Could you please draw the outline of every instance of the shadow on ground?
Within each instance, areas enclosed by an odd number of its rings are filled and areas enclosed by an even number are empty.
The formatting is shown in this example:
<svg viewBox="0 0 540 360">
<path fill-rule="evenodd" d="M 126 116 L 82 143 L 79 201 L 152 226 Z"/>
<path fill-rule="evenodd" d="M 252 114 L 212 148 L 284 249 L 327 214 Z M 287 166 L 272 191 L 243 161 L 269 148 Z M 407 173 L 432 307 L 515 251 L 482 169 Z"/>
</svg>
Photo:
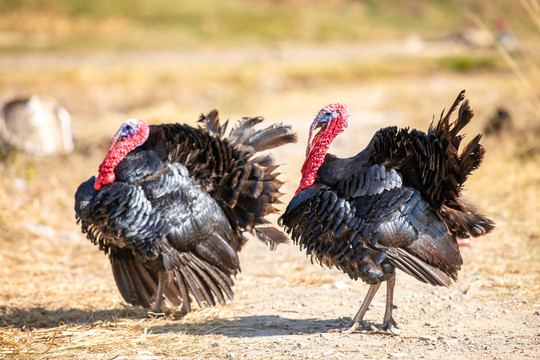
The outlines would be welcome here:
<svg viewBox="0 0 540 360">
<path fill-rule="evenodd" d="M 25 327 L 30 329 L 39 328 L 53 328 L 65 324 L 89 324 L 101 322 L 114 322 L 120 319 L 131 318 L 129 319 L 145 318 L 149 317 L 148 312 L 142 309 L 134 308 L 107 310 L 100 310 L 96 311 L 75 309 L 48 309 L 41 307 L 26 309 L 0 306 L 0 326 L 8 326 L 17 328 L 21 328 Z"/>
<path fill-rule="evenodd" d="M 192 335 L 203 335 L 210 334 L 244 338 L 266 336 L 276 336 L 296 334 L 312 334 L 325 333 L 330 329 L 342 326 L 351 322 L 351 320 L 346 318 L 342 319 L 320 320 L 322 319 L 292 319 L 274 315 L 255 315 L 231 319 L 207 320 L 195 323 L 169 324 L 162 326 L 149 327 L 152 334 L 159 334 L 175 332 Z"/>
<path fill-rule="evenodd" d="M 231 319 L 204 320 L 193 323 L 187 323 L 179 320 L 184 314 L 176 313 L 170 315 L 166 325 L 149 326 L 148 331 L 154 334 L 177 333 L 192 335 L 199 335 L 212 334 L 230 337 L 245 337 L 274 336 L 296 334 L 312 334 L 323 333 L 333 328 L 341 327 L 351 322 L 348 318 L 326 320 L 316 319 L 293 319 L 272 315 L 259 315 L 242 317 Z M 141 319 L 153 317 L 146 310 L 139 308 L 131 308 L 95 311 L 75 309 L 48 309 L 41 307 L 25 309 L 0 306 L 0 326 L 7 326 L 17 328 L 40 329 L 54 328 L 61 325 L 87 325 L 107 323 L 114 323 L 122 319 Z"/>
</svg>

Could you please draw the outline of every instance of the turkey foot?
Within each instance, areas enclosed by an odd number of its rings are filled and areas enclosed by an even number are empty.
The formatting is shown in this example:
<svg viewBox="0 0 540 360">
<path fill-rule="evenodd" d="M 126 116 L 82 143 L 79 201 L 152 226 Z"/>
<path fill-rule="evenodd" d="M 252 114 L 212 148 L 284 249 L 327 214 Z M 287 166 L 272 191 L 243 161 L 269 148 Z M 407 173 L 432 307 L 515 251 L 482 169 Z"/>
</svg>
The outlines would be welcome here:
<svg viewBox="0 0 540 360">
<path fill-rule="evenodd" d="M 400 331 L 398 326 L 396 322 L 393 318 L 388 319 L 390 320 L 385 320 L 382 325 L 377 326 L 377 329 L 386 333 L 394 335 L 398 335 Z"/>
<path fill-rule="evenodd" d="M 383 323 L 380 327 L 380 329 L 386 332 L 391 334 L 395 334 L 399 333 L 399 327 L 393 317 L 392 312 L 394 307 L 393 302 L 393 296 L 395 284 L 395 271 L 387 281 L 387 289 L 386 302 L 385 313 Z"/>
<path fill-rule="evenodd" d="M 333 329 L 328 332 L 340 332 L 344 334 L 351 333 L 359 329 L 361 325 L 363 330 L 367 330 L 364 322 L 363 318 L 369 307 L 369 306 L 380 286 L 380 283 L 374 285 L 370 285 L 370 287 L 362 304 L 359 310 L 353 319 L 350 327 L 342 329 Z"/>
<path fill-rule="evenodd" d="M 359 310 L 353 319 L 350 327 L 343 329 L 333 329 L 328 332 L 340 332 L 344 334 L 352 333 L 361 328 L 364 330 L 377 332 L 382 331 L 391 334 L 395 334 L 399 333 L 398 326 L 392 315 L 393 306 L 393 296 L 395 284 L 395 272 L 393 272 L 391 276 L 387 281 L 387 285 L 386 304 L 384 317 L 382 325 L 376 326 L 371 323 L 368 327 L 363 318 L 369 307 L 369 306 L 380 286 L 380 283 L 373 285 L 371 285 Z"/>
<path fill-rule="evenodd" d="M 366 327 L 366 323 L 363 321 L 361 322 L 354 322 L 348 327 L 341 328 L 331 329 L 326 332 L 331 333 L 338 333 L 347 334 L 352 333 L 359 329 L 364 330 L 370 330 L 372 326 L 370 328 Z"/>
</svg>

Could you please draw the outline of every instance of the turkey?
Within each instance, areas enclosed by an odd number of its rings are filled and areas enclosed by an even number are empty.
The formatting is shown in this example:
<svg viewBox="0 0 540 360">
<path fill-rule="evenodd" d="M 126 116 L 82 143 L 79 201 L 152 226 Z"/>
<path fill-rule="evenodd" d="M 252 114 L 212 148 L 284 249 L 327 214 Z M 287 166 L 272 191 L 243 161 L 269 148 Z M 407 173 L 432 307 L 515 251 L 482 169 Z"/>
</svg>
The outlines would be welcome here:
<svg viewBox="0 0 540 360">
<path fill-rule="evenodd" d="M 309 139 L 299 188 L 279 220 L 296 244 L 321 265 L 338 268 L 355 280 L 360 279 L 371 286 L 350 327 L 344 332 L 353 332 L 360 327 L 366 328 L 363 318 L 381 283 L 386 281 L 387 287 L 385 315 L 380 329 L 391 332 L 393 327 L 398 327 L 392 315 L 396 267 L 424 283 L 439 286 L 448 286 L 456 279 L 462 263 L 457 239 L 484 235 L 493 229 L 494 223 L 462 199 L 461 190 L 467 178 L 481 163 L 485 150 L 479 143 L 481 136 L 477 136 L 458 153 L 462 137 L 459 133 L 470 121 L 473 115 L 467 100 L 459 108 L 457 120 L 450 122 L 450 116 L 464 99 L 463 90 L 445 116 L 442 112 L 439 123 L 430 125 L 428 132 L 390 127 L 377 131 L 366 148 L 351 158 L 339 158 L 327 152 L 333 139 L 347 127 L 351 113 L 345 105 L 337 103 L 331 104 L 320 110 L 310 128 Z"/>
<path fill-rule="evenodd" d="M 272 157 L 263 151 L 296 141 L 296 136 L 288 125 L 276 124 L 260 129 L 255 126 L 264 120 L 260 117 L 242 119 L 225 135 L 228 123 L 221 125 L 216 110 L 198 119 L 203 125 L 196 128 L 181 124 L 148 125 L 142 120 L 127 120 L 112 139 L 109 151 L 99 168 L 98 175 L 81 184 L 75 194 L 76 219 L 89 239 L 109 256 L 115 281 L 122 296 L 126 302 L 160 312 L 164 301 L 176 308 L 181 306 L 183 311 L 190 312 L 192 296 L 200 306 L 226 304 L 226 298 L 232 299 L 233 275 L 240 270 L 238 252 L 246 241 L 245 233 L 250 233 L 273 248 L 278 244 L 288 242 L 287 236 L 271 225 L 265 216 L 277 212 L 273 205 L 279 202 L 281 183 Z"/>
</svg>

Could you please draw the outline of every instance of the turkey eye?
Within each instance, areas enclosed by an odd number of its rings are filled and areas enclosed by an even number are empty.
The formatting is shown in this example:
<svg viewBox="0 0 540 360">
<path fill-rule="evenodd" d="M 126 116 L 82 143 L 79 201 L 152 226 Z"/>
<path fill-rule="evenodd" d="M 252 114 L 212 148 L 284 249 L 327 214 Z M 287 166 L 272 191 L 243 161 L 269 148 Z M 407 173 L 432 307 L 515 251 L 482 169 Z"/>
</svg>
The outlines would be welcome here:
<svg viewBox="0 0 540 360">
<path fill-rule="evenodd" d="M 126 130 L 129 130 L 127 131 L 131 130 L 131 125 L 126 125 Z"/>
</svg>

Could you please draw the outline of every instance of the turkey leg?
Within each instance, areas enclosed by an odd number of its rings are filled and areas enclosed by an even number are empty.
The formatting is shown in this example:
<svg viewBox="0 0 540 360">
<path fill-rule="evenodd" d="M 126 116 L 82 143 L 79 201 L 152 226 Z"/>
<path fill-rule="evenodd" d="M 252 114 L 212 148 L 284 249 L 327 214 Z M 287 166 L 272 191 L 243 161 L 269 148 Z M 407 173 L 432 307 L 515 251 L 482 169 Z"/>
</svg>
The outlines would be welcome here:
<svg viewBox="0 0 540 360">
<path fill-rule="evenodd" d="M 391 277 L 387 281 L 387 287 L 386 304 L 385 313 L 382 326 L 381 325 L 382 329 L 386 331 L 391 332 L 392 326 L 399 329 L 399 328 L 392 316 L 393 306 L 394 308 L 393 301 L 393 296 L 395 284 L 395 279 L 396 275 L 394 270 Z"/>
<path fill-rule="evenodd" d="M 380 283 L 374 285 L 370 285 L 370 286 L 363 302 L 359 310 L 355 316 L 352 321 L 352 325 L 348 328 L 331 330 L 330 332 L 334 332 L 351 333 L 358 329 L 361 324 L 364 328 L 363 318 L 369 307 L 369 306 L 380 286 Z"/>
<path fill-rule="evenodd" d="M 380 283 L 373 285 L 371 285 L 359 310 L 353 319 L 350 328 L 331 330 L 330 332 L 340 331 L 343 333 L 352 333 L 362 326 L 364 328 L 363 318 L 367 311 L 374 297 L 380 286 Z M 393 297 L 395 285 L 395 272 L 393 272 L 390 278 L 386 280 L 387 288 L 385 314 L 384 313 L 383 324 L 379 327 L 387 332 L 391 332 L 392 327 L 399 328 L 392 315 L 393 307 Z"/>
<path fill-rule="evenodd" d="M 158 285 L 156 291 L 155 299 L 154 301 L 154 305 L 152 309 L 152 312 L 157 313 L 161 313 L 162 309 L 161 309 L 163 297 L 163 292 L 165 285 L 168 281 L 168 276 L 166 271 L 160 271 L 158 277 Z"/>
</svg>

